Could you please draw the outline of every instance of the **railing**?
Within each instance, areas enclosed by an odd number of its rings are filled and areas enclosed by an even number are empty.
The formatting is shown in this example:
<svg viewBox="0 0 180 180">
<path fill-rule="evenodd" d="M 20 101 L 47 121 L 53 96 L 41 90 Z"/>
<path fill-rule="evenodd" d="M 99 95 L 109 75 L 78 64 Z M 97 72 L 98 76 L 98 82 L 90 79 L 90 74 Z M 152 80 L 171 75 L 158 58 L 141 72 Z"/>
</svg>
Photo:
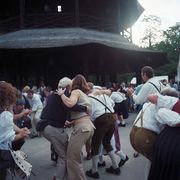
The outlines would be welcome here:
<svg viewBox="0 0 180 180">
<path fill-rule="evenodd" d="M 6 33 L 19 30 L 22 29 L 28 29 L 43 28 L 47 28 L 68 27 L 80 27 L 102 31 L 115 33 L 119 34 L 121 31 L 121 35 L 122 35 L 126 38 L 131 41 L 131 32 L 128 32 L 130 31 L 124 29 L 123 27 L 119 26 L 118 22 L 110 19 L 105 19 L 85 14 L 81 13 L 79 15 L 78 21 L 79 20 L 78 24 L 76 24 L 77 22 L 73 13 L 45 13 L 43 14 L 27 14 L 24 16 L 18 16 L 7 19 L 0 22 L 0 34 Z M 128 33 L 128 38 L 127 36 Z"/>
<path fill-rule="evenodd" d="M 50 14 L 45 13 L 43 14 L 27 14 L 23 17 L 17 16 L 0 22 L 0 32 L 6 32 L 15 31 L 21 29 L 41 28 L 58 27 L 77 27 L 74 14 L 70 13 L 60 13 Z M 118 26 L 118 22 L 108 19 L 104 19 L 89 15 L 80 13 L 79 15 L 79 19 L 78 26 L 81 27 L 93 29 L 97 29 L 101 31 L 115 32 L 118 33 L 120 29 L 123 29 L 119 27 Z"/>
</svg>

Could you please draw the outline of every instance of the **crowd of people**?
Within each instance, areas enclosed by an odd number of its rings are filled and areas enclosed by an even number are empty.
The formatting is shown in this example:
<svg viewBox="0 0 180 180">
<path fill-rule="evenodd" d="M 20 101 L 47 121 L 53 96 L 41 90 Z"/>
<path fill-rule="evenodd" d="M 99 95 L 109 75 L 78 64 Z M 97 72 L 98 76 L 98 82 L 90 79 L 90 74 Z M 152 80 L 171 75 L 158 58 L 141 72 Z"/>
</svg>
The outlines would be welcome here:
<svg viewBox="0 0 180 180">
<path fill-rule="evenodd" d="M 26 86 L 20 91 L 7 82 L 3 81 L 0 82 L 0 151 L 11 149 L 15 151 L 20 150 L 24 143 L 26 137 L 34 138 L 42 136 L 49 141 L 56 156 L 56 173 L 52 176 L 52 180 L 86 180 L 87 176 L 96 179 L 100 178 L 98 167 L 105 167 L 106 163 L 103 157 L 104 153 L 109 156 L 111 163 L 110 167 L 106 167 L 106 172 L 118 176 L 121 174 L 121 167 L 130 159 L 122 150 L 120 139 L 119 127 L 126 127 L 126 120 L 131 112 L 138 112 L 130 134 L 130 141 L 133 149 L 147 158 L 147 165 L 146 169 L 147 173 L 145 179 L 152 180 L 169 180 L 180 179 L 180 153 L 176 148 L 180 146 L 178 139 L 180 133 L 179 129 L 180 123 L 180 109 L 179 94 L 175 86 L 158 80 L 154 75 L 153 68 L 146 66 L 141 69 L 141 74 L 143 82 L 140 86 L 136 87 L 132 85 L 127 86 L 115 84 L 108 88 L 94 85 L 92 82 L 88 82 L 84 76 L 79 74 L 72 79 L 65 77 L 59 80 L 56 91 L 48 86 L 41 86 L 38 93 L 34 91 L 38 90 L 31 87 Z M 87 152 L 87 159 L 92 161 L 91 169 L 84 171 L 83 167 L 82 151 L 84 145 Z M 5 180 L 8 167 L 3 167 L 3 161 L 1 153 L 0 154 L 0 179 Z M 72 134 L 68 134 L 65 128 L 72 128 Z M 169 155 L 167 149 L 169 145 L 173 154 Z"/>
</svg>

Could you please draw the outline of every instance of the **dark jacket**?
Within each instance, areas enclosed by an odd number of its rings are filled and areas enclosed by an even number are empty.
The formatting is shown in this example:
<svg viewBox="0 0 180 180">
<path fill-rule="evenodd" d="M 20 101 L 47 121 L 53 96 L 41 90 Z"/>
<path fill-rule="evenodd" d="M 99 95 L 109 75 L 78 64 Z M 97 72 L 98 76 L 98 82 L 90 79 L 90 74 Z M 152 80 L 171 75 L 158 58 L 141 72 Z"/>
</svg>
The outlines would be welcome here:
<svg viewBox="0 0 180 180">
<path fill-rule="evenodd" d="M 42 120 L 46 120 L 47 122 L 46 124 L 52 125 L 52 126 L 61 128 L 64 127 L 64 124 L 67 119 L 69 119 L 69 112 L 70 110 L 73 111 L 85 112 L 87 109 L 87 108 L 83 106 L 75 105 L 74 107 L 70 108 L 67 107 L 63 102 L 60 96 L 54 93 L 50 95 L 47 100 L 47 103 L 42 112 L 40 117 Z"/>
</svg>

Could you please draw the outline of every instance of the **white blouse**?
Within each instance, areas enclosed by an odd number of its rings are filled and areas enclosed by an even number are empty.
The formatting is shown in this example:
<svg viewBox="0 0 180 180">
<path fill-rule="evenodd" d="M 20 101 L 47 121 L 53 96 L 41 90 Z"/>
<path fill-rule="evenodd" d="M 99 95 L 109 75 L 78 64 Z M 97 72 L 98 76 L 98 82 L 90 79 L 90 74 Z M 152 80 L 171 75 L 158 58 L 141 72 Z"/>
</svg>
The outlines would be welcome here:
<svg viewBox="0 0 180 180">
<path fill-rule="evenodd" d="M 120 103 L 124 100 L 126 99 L 125 94 L 118 92 L 112 92 L 112 93 L 110 97 L 115 103 Z"/>
<path fill-rule="evenodd" d="M 157 116 L 157 120 L 162 124 L 166 124 L 173 127 L 174 126 L 175 126 L 180 123 L 180 115 L 177 113 L 171 110 L 164 108 L 160 108 L 158 111 Z"/>
<path fill-rule="evenodd" d="M 180 123 L 180 117 L 178 113 L 171 111 L 171 110 L 175 104 L 176 104 L 179 99 L 174 97 L 168 96 L 163 96 L 159 94 L 158 93 L 158 98 L 157 103 L 156 105 L 149 102 L 150 103 L 145 103 L 143 106 L 143 108 L 139 113 L 136 118 L 135 122 L 137 121 L 136 126 L 141 127 L 141 119 L 137 120 L 139 118 L 142 111 L 144 111 L 143 116 L 143 127 L 151 130 L 159 134 L 164 127 L 165 125 L 174 126 L 179 123 Z"/>
<path fill-rule="evenodd" d="M 178 102 L 179 99 L 175 97 L 168 96 L 164 96 L 159 94 L 156 95 L 158 95 L 157 106 L 156 104 L 157 108 L 157 109 L 162 108 L 172 109 L 174 105 Z"/>
<path fill-rule="evenodd" d="M 0 115 L 0 149 L 9 149 L 8 143 L 9 144 L 11 145 L 11 142 L 14 140 L 15 136 L 15 131 L 13 129 L 14 124 L 13 121 L 13 114 L 11 112 L 7 111 L 3 111 Z"/>
</svg>

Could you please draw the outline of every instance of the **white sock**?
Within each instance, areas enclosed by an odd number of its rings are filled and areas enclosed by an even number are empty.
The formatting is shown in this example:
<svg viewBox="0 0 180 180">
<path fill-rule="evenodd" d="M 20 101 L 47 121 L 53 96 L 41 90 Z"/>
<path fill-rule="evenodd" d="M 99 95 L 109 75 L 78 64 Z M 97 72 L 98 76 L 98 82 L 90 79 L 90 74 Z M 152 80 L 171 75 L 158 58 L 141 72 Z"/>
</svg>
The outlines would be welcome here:
<svg viewBox="0 0 180 180">
<path fill-rule="evenodd" d="M 125 160 L 126 159 L 126 155 L 124 154 L 122 150 L 118 151 L 116 153 L 121 159 Z"/>
<path fill-rule="evenodd" d="M 109 155 L 112 162 L 112 166 L 114 169 L 118 168 L 117 162 L 116 161 L 115 156 L 113 151 L 109 151 L 111 152 L 108 152 L 108 156 Z"/>
<path fill-rule="evenodd" d="M 122 120 L 121 123 L 123 126 L 125 124 L 125 120 Z"/>
<path fill-rule="evenodd" d="M 98 165 L 99 155 L 95 155 L 97 156 L 92 156 L 92 173 L 94 173 L 98 171 Z"/>
<path fill-rule="evenodd" d="M 99 163 L 102 164 L 104 160 L 103 159 L 103 155 L 100 155 L 99 158 Z"/>
</svg>

